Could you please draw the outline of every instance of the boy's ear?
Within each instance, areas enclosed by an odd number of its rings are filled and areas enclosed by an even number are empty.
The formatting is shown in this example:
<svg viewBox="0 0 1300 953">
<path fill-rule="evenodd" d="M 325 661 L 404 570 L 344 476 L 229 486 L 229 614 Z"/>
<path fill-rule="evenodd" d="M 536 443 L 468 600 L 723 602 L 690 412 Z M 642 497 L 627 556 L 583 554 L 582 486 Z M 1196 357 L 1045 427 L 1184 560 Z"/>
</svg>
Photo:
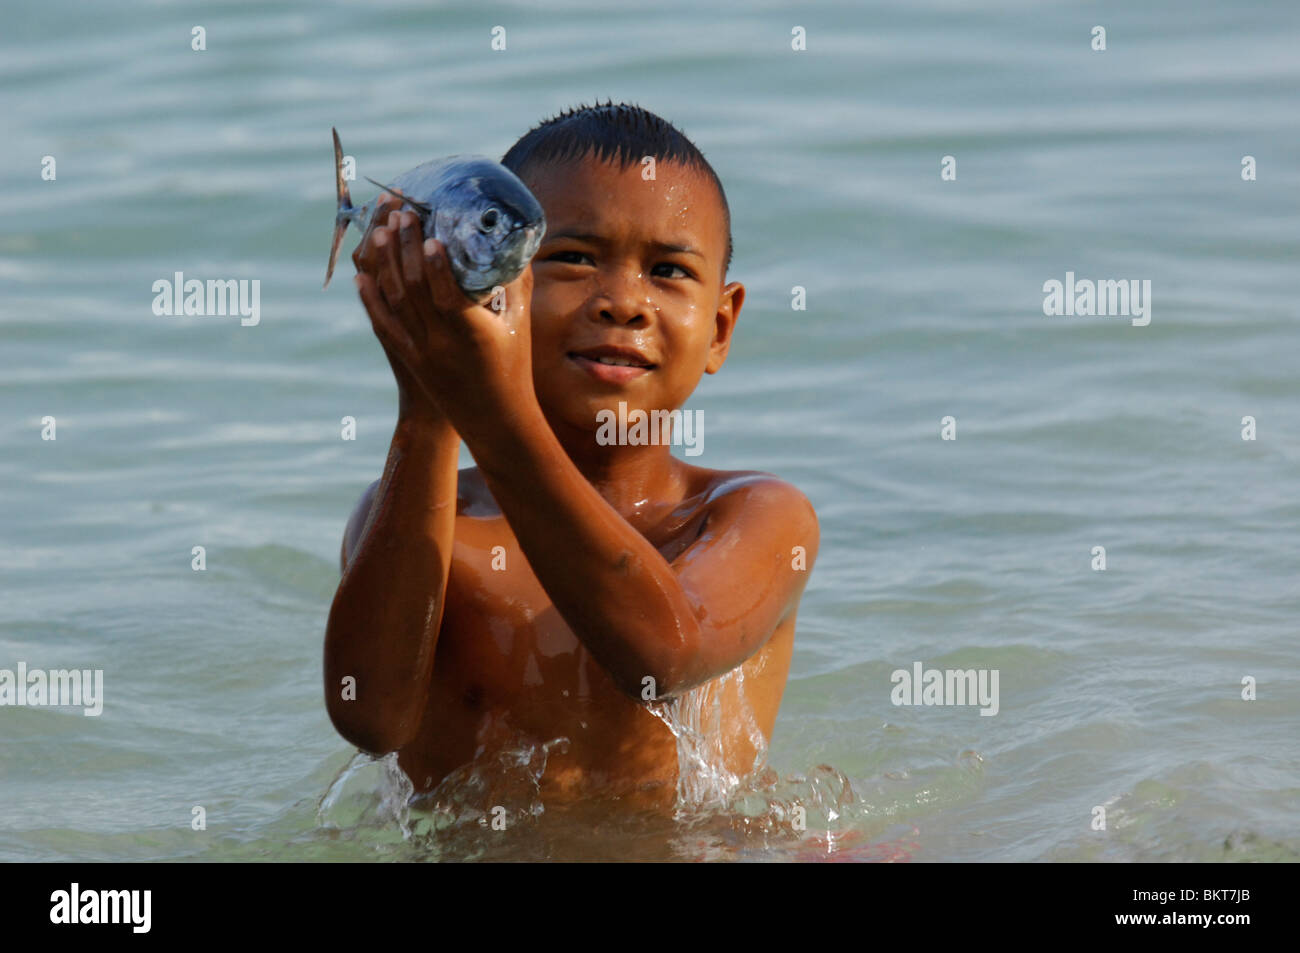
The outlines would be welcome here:
<svg viewBox="0 0 1300 953">
<path fill-rule="evenodd" d="M 745 287 L 739 282 L 732 282 L 723 287 L 715 319 L 715 335 L 710 347 L 709 359 L 705 368 L 705 373 L 714 374 L 721 368 L 728 354 L 730 342 L 745 296 Z"/>
</svg>

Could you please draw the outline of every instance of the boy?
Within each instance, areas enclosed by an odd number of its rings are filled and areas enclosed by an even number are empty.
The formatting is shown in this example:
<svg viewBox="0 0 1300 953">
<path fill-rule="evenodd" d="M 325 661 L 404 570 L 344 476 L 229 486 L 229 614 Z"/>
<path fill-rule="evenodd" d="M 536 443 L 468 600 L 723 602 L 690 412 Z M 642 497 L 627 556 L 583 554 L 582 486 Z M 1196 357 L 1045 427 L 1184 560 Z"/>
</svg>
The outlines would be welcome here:
<svg viewBox="0 0 1300 953">
<path fill-rule="evenodd" d="M 544 802 L 601 797 L 661 808 L 673 805 L 678 765 L 674 734 L 646 708 L 645 698 L 672 698 L 740 667 L 744 679 L 727 679 L 720 696 L 726 769 L 744 776 L 771 735 L 788 672 L 797 606 L 818 548 L 818 520 L 803 493 L 765 473 L 703 469 L 677 460 L 663 442 L 616 445 L 597 439 L 603 412 L 682 408 L 702 376 L 723 366 L 745 291 L 725 278 L 731 249 L 729 213 L 720 181 L 698 150 L 672 125 L 638 107 L 608 104 L 566 112 L 528 132 L 503 159 L 543 204 L 548 231 L 529 269 L 508 288 L 499 313 L 470 301 L 453 281 L 440 242 L 423 241 L 415 214 L 393 211 L 354 252 L 359 293 L 397 379 L 400 413 L 383 477 L 364 492 L 344 532 L 341 578 L 325 637 L 325 694 L 331 720 L 346 740 L 375 755 L 393 752 L 418 792 L 428 792 L 454 769 L 525 738 L 537 744 L 565 736 L 568 747 L 552 751 L 538 792 Z M 459 441 L 464 440 L 478 466 L 457 472 Z"/>
</svg>

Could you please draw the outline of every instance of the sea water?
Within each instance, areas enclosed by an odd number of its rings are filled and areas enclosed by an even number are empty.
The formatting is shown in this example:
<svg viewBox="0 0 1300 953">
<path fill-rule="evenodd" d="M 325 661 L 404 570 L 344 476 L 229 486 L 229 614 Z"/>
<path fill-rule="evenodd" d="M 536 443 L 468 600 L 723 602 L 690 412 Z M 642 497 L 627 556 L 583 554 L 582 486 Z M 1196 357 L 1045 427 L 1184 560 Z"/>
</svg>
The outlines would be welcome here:
<svg viewBox="0 0 1300 953">
<path fill-rule="evenodd" d="M 1294 632 L 1300 608 L 1297 260 L 1300 256 L 1300 65 L 1295 4 L 946 2 L 691 5 L 502 7 L 503 51 L 479 13 L 397 1 L 344 6 L 278 2 L 204 7 L 82 1 L 24 5 L 7 12 L 0 63 L 0 668 L 103 670 L 103 714 L 87 718 L 79 708 L 0 707 L 0 857 L 7 860 L 616 858 L 620 859 L 1265 860 L 1300 858 L 1300 673 Z M 595 96 L 636 101 L 679 123 L 713 162 L 728 191 L 737 250 L 731 276 L 748 290 L 727 364 L 688 400 L 707 420 L 708 443 L 693 465 L 771 471 L 805 491 L 821 518 L 821 550 L 801 604 L 789 683 L 763 765 L 749 780 L 710 775 L 708 711 L 678 710 L 687 798 L 675 819 L 547 807 L 530 794 L 545 738 L 435 803 L 413 802 L 390 766 L 355 757 L 325 715 L 320 656 L 344 523 L 363 488 L 381 473 L 397 407 L 391 370 L 347 281 L 320 292 L 335 201 L 329 128 L 337 125 L 362 174 L 381 179 L 454 150 L 499 154 L 541 118 Z M 999 672 L 998 714 L 959 704 L 893 704 L 894 672 L 923 669 Z M 1045 314 L 1044 283 L 1077 279 L 1151 282 L 1146 326 L 1122 314 Z M 258 316 L 154 313 L 155 282 L 259 281 Z M 474 790 L 504 791 L 514 826 L 497 832 Z M 1093 50 L 1093 26 L 1107 27 L 1107 49 Z"/>
</svg>

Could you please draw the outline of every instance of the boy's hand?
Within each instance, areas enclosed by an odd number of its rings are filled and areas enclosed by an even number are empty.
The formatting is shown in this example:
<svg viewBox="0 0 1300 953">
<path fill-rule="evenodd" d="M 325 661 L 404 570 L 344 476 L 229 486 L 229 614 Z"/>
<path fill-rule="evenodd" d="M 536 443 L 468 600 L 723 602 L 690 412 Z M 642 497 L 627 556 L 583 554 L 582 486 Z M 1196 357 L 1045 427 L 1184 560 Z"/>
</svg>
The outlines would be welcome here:
<svg viewBox="0 0 1300 953">
<path fill-rule="evenodd" d="M 388 359 L 396 380 L 399 397 L 399 416 L 406 419 L 440 420 L 445 418 L 434 400 L 417 381 L 397 350 L 392 336 L 383 323 L 383 313 L 374 311 L 367 305 L 374 331 Z M 371 241 L 377 226 L 373 226 L 366 231 L 351 257 L 359 274 L 367 272 L 373 274 L 378 260 Z M 385 192 L 377 201 L 377 213 L 373 221 L 377 223 L 387 219 L 387 213 L 400 207 L 401 201 Z"/>
<path fill-rule="evenodd" d="M 533 278 L 530 266 L 498 296 L 479 304 L 468 297 L 455 282 L 443 245 L 433 240 L 425 242 L 417 215 L 388 209 L 386 223 L 372 229 L 353 257 L 358 269 L 357 285 L 376 332 L 389 357 L 405 400 L 416 408 L 439 410 L 463 433 L 507 415 L 532 388 L 529 324 Z M 499 312 L 490 309 L 503 298 L 505 307 Z"/>
</svg>

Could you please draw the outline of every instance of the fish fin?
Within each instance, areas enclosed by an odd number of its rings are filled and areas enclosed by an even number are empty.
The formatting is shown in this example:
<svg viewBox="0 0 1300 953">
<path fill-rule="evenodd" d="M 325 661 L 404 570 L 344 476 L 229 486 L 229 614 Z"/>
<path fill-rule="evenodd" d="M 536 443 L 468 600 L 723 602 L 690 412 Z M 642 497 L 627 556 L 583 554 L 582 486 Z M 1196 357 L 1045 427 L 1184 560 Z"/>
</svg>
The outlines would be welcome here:
<svg viewBox="0 0 1300 953">
<path fill-rule="evenodd" d="M 348 229 L 349 220 L 341 218 L 336 221 L 325 280 L 322 288 L 327 288 L 331 280 L 336 264 L 342 240 Z"/>
<path fill-rule="evenodd" d="M 432 213 L 432 208 L 429 204 L 418 201 L 411 198 L 395 188 L 385 185 L 373 179 L 366 177 L 368 181 L 387 192 L 399 198 L 426 216 Z"/>
<path fill-rule="evenodd" d="M 348 186 L 344 176 L 343 167 L 343 155 L 340 140 L 336 129 L 332 128 L 336 174 L 336 193 L 339 209 L 352 207 L 352 202 Z"/>
<path fill-rule="evenodd" d="M 341 242 L 350 222 L 354 220 L 356 211 L 352 206 L 351 196 L 343 171 L 343 155 L 340 141 L 336 128 L 332 128 L 335 164 L 336 168 L 336 186 L 337 208 L 334 231 L 325 281 L 323 287 L 328 287 L 336 264 Z"/>
</svg>

